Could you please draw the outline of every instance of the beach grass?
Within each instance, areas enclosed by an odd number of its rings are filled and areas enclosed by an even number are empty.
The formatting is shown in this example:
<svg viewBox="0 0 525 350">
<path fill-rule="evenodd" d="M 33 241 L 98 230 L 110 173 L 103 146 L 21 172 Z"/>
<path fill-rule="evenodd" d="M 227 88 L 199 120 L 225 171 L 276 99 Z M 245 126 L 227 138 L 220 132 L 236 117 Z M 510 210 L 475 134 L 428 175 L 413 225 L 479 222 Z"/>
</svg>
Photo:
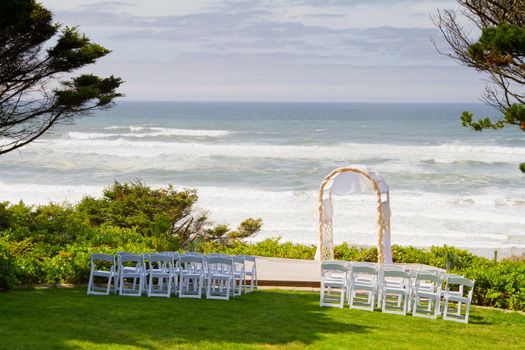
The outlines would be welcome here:
<svg viewBox="0 0 525 350">
<path fill-rule="evenodd" d="M 525 342 L 525 315 L 522 313 L 475 307 L 471 310 L 470 324 L 466 325 L 442 320 L 430 320 L 413 317 L 345 309 L 319 308 L 319 293 L 297 291 L 265 290 L 241 296 L 229 301 L 162 298 L 103 296 L 87 296 L 83 288 L 53 289 L 19 290 L 0 293 L 0 348 L 5 349 L 348 349 L 356 348 L 375 349 L 522 349 Z"/>
</svg>

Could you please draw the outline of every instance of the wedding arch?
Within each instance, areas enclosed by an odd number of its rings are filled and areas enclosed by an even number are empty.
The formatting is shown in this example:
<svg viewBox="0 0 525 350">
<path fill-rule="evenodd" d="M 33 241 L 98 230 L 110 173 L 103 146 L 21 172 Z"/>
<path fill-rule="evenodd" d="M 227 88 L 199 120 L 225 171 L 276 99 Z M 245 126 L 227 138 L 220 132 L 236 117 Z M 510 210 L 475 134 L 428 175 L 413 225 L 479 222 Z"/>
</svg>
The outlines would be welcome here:
<svg viewBox="0 0 525 350">
<path fill-rule="evenodd" d="M 388 185 L 382 176 L 374 170 L 366 166 L 358 165 L 350 165 L 350 166 L 338 168 L 332 171 L 326 176 L 321 184 L 319 192 L 319 229 L 320 231 L 319 242 L 316 255 L 316 259 L 323 261 L 334 259 L 333 233 L 332 216 L 333 218 L 333 196 L 342 196 L 373 191 L 377 194 L 377 220 L 378 228 L 377 235 L 378 263 L 392 263 L 392 258 L 390 234 L 390 218 L 389 189 Z"/>
</svg>

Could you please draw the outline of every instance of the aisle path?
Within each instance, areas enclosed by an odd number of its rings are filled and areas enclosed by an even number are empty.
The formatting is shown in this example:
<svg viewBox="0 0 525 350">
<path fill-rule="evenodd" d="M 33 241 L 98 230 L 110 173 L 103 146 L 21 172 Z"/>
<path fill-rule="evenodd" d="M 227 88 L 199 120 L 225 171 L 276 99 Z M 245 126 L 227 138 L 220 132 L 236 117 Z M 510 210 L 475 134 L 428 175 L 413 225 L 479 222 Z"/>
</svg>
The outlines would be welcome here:
<svg viewBox="0 0 525 350">
<path fill-rule="evenodd" d="M 313 260 L 290 259 L 266 257 L 258 257 L 256 262 L 257 264 L 257 270 L 259 285 L 266 286 L 281 286 L 304 287 L 319 287 L 320 283 L 320 262 Z M 431 270 L 438 268 L 421 264 L 395 264 L 412 269 L 420 269 Z"/>
</svg>

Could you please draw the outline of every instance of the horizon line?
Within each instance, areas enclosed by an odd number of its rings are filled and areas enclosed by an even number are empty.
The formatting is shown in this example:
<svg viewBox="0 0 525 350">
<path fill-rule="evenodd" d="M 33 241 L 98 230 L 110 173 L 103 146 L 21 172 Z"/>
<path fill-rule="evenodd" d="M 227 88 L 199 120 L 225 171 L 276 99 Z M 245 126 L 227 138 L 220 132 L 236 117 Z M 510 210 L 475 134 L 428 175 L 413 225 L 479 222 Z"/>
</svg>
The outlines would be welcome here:
<svg viewBox="0 0 525 350">
<path fill-rule="evenodd" d="M 123 100 L 116 100 L 115 103 L 122 102 L 163 102 L 186 103 L 294 103 L 317 104 L 383 104 L 476 104 L 490 106 L 490 105 L 482 101 L 472 102 L 474 101 L 450 102 L 426 101 L 346 101 L 332 100 L 334 101 L 326 100 L 313 101 L 295 100 L 188 100 L 166 99 L 151 100 L 141 99 L 125 99 Z"/>
</svg>

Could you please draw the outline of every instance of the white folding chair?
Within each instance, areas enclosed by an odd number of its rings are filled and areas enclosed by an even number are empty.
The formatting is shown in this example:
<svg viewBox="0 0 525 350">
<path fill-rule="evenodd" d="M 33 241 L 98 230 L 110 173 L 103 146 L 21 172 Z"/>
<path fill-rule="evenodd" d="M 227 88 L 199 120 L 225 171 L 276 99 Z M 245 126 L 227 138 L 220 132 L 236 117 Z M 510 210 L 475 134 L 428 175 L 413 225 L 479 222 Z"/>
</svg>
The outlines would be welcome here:
<svg viewBox="0 0 525 350">
<path fill-rule="evenodd" d="M 207 286 L 206 295 L 207 299 L 229 300 L 229 296 L 233 294 L 234 280 L 234 274 L 233 261 L 232 257 L 218 256 L 208 257 L 208 263 Z"/>
<path fill-rule="evenodd" d="M 120 290 L 120 284 L 119 286 L 120 278 L 120 272 L 121 274 L 120 265 L 120 257 L 124 255 L 127 255 L 132 254 L 134 253 L 126 252 L 116 252 L 116 264 L 117 282 L 117 287 L 116 285 L 117 290 Z"/>
<path fill-rule="evenodd" d="M 201 298 L 205 275 L 205 265 L 204 256 L 192 255 L 185 254 L 180 256 L 179 261 L 180 272 L 179 291 L 179 297 L 184 298 Z"/>
<path fill-rule="evenodd" d="M 354 264 L 351 268 L 350 278 L 349 299 L 349 308 L 373 311 L 375 306 L 376 295 L 378 290 L 378 272 L 375 266 L 366 264 Z"/>
<path fill-rule="evenodd" d="M 415 284 L 413 298 L 412 315 L 414 316 L 430 318 L 436 319 L 440 312 L 440 302 L 441 296 L 442 280 L 439 275 L 429 272 L 421 271 L 417 273 L 415 280 Z"/>
<path fill-rule="evenodd" d="M 180 272 L 179 260 L 180 256 L 178 252 L 173 252 L 167 251 L 165 252 L 161 252 L 161 254 L 165 254 L 169 256 L 173 259 L 173 266 L 172 283 L 172 287 L 171 289 L 173 294 L 178 294 L 178 288 L 179 284 Z"/>
<path fill-rule="evenodd" d="M 321 279 L 320 302 L 320 306 L 336 307 L 343 308 L 348 286 L 348 267 L 346 263 L 339 261 L 329 261 L 321 263 Z"/>
<path fill-rule="evenodd" d="M 148 297 L 154 296 L 165 297 L 170 297 L 173 277 L 173 258 L 171 255 L 163 254 L 148 254 L 148 262 L 147 275 L 149 278 L 147 293 Z"/>
<path fill-rule="evenodd" d="M 110 293 L 112 282 L 116 291 L 117 285 L 117 277 L 115 259 L 114 255 L 100 254 L 91 254 L 90 259 L 90 277 L 89 277 L 87 293 L 89 295 L 109 295 Z M 99 287 L 95 278 L 99 277 L 102 279 L 107 279 L 107 283 L 105 283 L 105 287 Z"/>
<path fill-rule="evenodd" d="M 383 313 L 388 313 L 406 315 L 409 302 L 409 296 L 410 282 L 409 275 L 406 271 L 395 268 L 387 268 L 382 271 L 381 293 L 382 297 L 381 308 Z"/>
<path fill-rule="evenodd" d="M 377 303 L 377 307 L 381 308 L 382 306 L 382 298 L 383 288 L 382 284 L 384 279 L 383 276 L 383 272 L 386 270 L 391 270 L 404 271 L 403 268 L 398 265 L 392 264 L 380 264 L 382 265 L 377 265 L 378 269 L 378 288 Z M 391 284 L 395 282 L 397 280 L 393 279 L 388 280 Z"/>
<path fill-rule="evenodd" d="M 244 289 L 245 293 L 252 292 L 258 288 L 257 272 L 256 261 L 256 256 L 243 255 L 244 259 L 245 272 L 244 281 Z"/>
<path fill-rule="evenodd" d="M 145 285 L 144 262 L 143 256 L 139 254 L 122 254 L 118 256 L 119 264 L 119 295 L 134 296 L 141 296 Z M 128 286 L 131 285 L 131 288 Z"/>
<path fill-rule="evenodd" d="M 457 276 L 449 276 L 446 282 L 446 286 L 444 294 L 444 304 L 443 319 L 448 320 L 465 323 L 468 323 L 469 314 L 475 280 L 471 280 Z M 463 305 L 465 305 L 465 313 L 463 313 Z"/>
<path fill-rule="evenodd" d="M 232 258 L 233 264 L 233 296 L 241 296 L 245 283 L 245 260 L 243 256 L 234 256 L 230 258 Z"/>
</svg>

